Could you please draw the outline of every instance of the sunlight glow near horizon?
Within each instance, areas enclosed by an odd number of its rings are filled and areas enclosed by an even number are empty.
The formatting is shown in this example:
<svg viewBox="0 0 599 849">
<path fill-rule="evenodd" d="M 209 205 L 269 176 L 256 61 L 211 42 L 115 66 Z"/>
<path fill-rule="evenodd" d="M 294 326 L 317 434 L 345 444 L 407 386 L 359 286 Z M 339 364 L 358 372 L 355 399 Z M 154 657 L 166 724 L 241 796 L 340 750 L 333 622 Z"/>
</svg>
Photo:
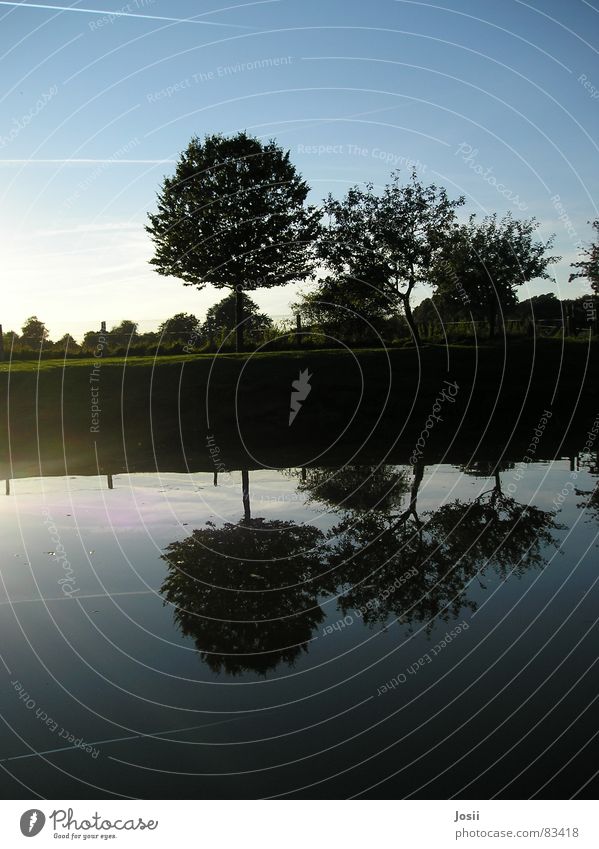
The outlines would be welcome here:
<svg viewBox="0 0 599 849">
<path fill-rule="evenodd" d="M 596 217 L 599 64 L 593 42 L 598 31 L 598 13 L 586 3 L 549 0 L 540 8 L 512 1 L 500 4 L 456 0 L 444 7 L 416 2 L 319 2 L 250 4 L 211 10 L 203 5 L 200 14 L 223 26 L 196 27 L 184 21 L 197 11 L 184 0 L 134 0 L 109 10 L 0 3 L 0 61 L 6 89 L 1 102 L 0 157 L 3 239 L 0 249 L 5 294 L 0 319 L 4 330 L 17 330 L 31 313 L 45 321 L 54 339 L 69 331 L 77 338 L 104 319 L 110 325 L 131 317 L 147 331 L 178 311 L 200 316 L 227 292 L 199 291 L 156 274 L 148 264 L 153 246 L 143 227 L 161 181 L 193 134 L 244 130 L 280 141 L 312 188 L 313 202 L 363 180 L 383 185 L 392 169 L 419 162 L 423 181 L 443 183 L 452 195 L 466 194 L 468 212 L 508 212 L 541 220 L 540 238 L 556 233 L 555 253 L 564 257 L 552 270 L 559 286 L 540 280 L 521 290 L 521 298 L 551 290 L 561 297 L 574 297 L 589 290 L 585 281 L 568 284 L 569 265 L 578 255 L 577 245 L 592 238 L 587 221 Z M 300 287 L 255 292 L 260 307 L 276 316 L 287 315 Z M 422 286 L 415 301 L 429 294 Z"/>
</svg>

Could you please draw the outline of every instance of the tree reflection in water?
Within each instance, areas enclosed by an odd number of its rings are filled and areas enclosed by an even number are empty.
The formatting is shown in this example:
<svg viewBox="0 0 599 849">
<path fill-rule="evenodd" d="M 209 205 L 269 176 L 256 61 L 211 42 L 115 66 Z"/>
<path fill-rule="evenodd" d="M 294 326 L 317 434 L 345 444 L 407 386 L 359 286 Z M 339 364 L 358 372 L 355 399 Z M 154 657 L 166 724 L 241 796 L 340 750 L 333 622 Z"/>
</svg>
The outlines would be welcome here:
<svg viewBox="0 0 599 849">
<path fill-rule="evenodd" d="M 553 541 L 552 531 L 558 527 L 551 512 L 518 502 L 502 492 L 499 467 L 495 464 L 473 470 L 477 474 L 491 475 L 495 485 L 468 503 L 457 499 L 420 515 L 418 509 L 418 497 L 424 474 L 424 463 L 414 465 L 408 503 L 402 511 L 386 501 L 387 510 L 345 509 L 345 517 L 331 532 L 331 561 L 340 595 L 339 604 L 344 615 L 353 609 L 369 624 L 382 624 L 392 618 L 408 624 L 450 619 L 465 608 L 475 610 L 475 602 L 467 596 L 469 584 L 493 567 L 504 579 L 508 574 L 521 575 L 530 568 L 544 564 L 543 549 Z M 371 475 L 370 491 L 372 498 L 376 475 Z M 342 492 L 342 474 L 337 473 L 337 485 Z M 388 474 L 382 483 L 384 492 L 388 492 Z"/>
<path fill-rule="evenodd" d="M 193 638 L 202 657 L 213 671 L 237 675 L 246 670 L 264 674 L 283 661 L 291 665 L 302 652 L 324 615 L 318 603 L 318 589 L 314 580 L 321 570 L 323 533 L 316 528 L 289 522 L 257 518 L 217 527 L 210 523 L 182 541 L 169 544 L 163 557 L 170 567 L 161 589 L 166 601 L 175 607 L 174 617 L 183 634 Z"/>
<path fill-rule="evenodd" d="M 213 671 L 236 675 L 249 670 L 263 675 L 283 662 L 292 665 L 303 652 L 324 616 L 318 601 L 320 593 L 336 594 L 344 616 L 353 609 L 369 626 L 382 625 L 396 619 L 410 627 L 418 622 L 430 627 L 435 619 L 447 620 L 477 605 L 468 595 L 469 585 L 493 569 L 504 578 L 544 564 L 543 549 L 553 541 L 554 513 L 521 503 L 503 493 L 498 464 L 481 464 L 462 471 L 492 479 L 493 485 L 470 502 L 455 500 L 420 513 L 418 499 L 426 467 L 420 462 L 411 470 L 388 466 L 349 466 L 339 470 L 305 469 L 298 473 L 298 489 L 311 499 L 334 509 L 340 519 L 326 537 L 317 527 L 288 521 L 251 518 L 248 472 L 242 473 L 243 520 L 218 527 L 210 523 L 181 542 L 172 543 L 163 555 L 170 569 L 161 589 L 167 602 L 174 606 L 174 617 L 182 632 L 194 639 L 200 654 Z"/>
<path fill-rule="evenodd" d="M 576 487 L 575 492 L 578 497 L 582 497 L 583 500 L 578 502 L 578 507 L 585 512 L 587 521 L 595 522 L 599 522 L 599 477 L 596 477 L 593 488 L 589 490 Z M 599 450 L 593 454 L 589 452 L 582 454 L 576 461 L 580 469 L 585 469 L 590 475 L 599 476 Z"/>
</svg>

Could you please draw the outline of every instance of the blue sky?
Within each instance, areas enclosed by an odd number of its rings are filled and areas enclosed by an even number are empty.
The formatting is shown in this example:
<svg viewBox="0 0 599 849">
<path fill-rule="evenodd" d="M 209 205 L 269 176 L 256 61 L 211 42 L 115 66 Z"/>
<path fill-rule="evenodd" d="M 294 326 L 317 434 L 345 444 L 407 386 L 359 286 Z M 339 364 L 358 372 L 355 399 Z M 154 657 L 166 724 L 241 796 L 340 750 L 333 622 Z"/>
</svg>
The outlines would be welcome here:
<svg viewBox="0 0 599 849">
<path fill-rule="evenodd" d="M 584 0 L 445 0 L 440 4 L 387 0 L 284 0 L 239 4 L 150 0 L 88 1 L 68 7 L 56 4 L 0 3 L 0 154 L 2 306 L 0 321 L 6 329 L 17 329 L 32 312 L 45 320 L 55 338 L 68 330 L 76 336 L 106 320 L 109 325 L 130 317 L 149 330 L 174 312 L 191 311 L 200 316 L 224 293 L 198 291 L 156 274 L 148 264 L 153 248 L 143 228 L 162 178 L 193 134 L 246 130 L 284 144 L 311 187 L 314 202 L 364 180 L 383 185 L 394 167 L 408 172 L 413 163 L 425 181 L 445 184 L 451 194 L 466 194 L 466 212 L 507 212 L 540 219 L 542 236 L 556 233 L 556 252 L 565 258 L 554 268 L 560 296 L 575 296 L 588 290 L 584 282 L 568 284 L 569 264 L 592 233 L 586 221 L 597 217 L 599 110 L 599 11 Z M 298 288 L 291 286 L 257 294 L 256 300 L 275 317 L 287 314 Z M 537 281 L 521 297 L 555 289 L 550 281 Z"/>
</svg>

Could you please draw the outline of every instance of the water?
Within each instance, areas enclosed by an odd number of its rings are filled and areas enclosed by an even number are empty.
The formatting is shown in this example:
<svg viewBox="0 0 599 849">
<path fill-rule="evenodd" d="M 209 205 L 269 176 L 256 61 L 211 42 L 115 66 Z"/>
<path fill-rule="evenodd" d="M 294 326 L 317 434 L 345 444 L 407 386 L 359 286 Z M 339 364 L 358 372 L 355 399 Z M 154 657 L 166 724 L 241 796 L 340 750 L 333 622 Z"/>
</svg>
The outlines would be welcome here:
<svg viewBox="0 0 599 849">
<path fill-rule="evenodd" d="M 2 672 L 1 790 L 4 797 L 95 798 L 392 797 L 468 798 L 596 796 L 597 602 L 597 456 L 526 464 L 479 461 L 468 465 L 398 465 L 240 471 L 215 477 L 209 472 L 113 475 L 94 476 L 22 478 L 10 482 L 10 495 L 1 499 L 0 665 Z"/>
</svg>

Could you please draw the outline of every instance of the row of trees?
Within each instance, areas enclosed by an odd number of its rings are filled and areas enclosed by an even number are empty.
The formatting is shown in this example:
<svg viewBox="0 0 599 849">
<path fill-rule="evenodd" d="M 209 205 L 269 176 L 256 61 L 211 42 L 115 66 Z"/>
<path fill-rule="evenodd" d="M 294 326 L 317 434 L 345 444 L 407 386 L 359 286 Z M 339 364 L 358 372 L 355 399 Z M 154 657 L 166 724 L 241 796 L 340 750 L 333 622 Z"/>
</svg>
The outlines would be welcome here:
<svg viewBox="0 0 599 849">
<path fill-rule="evenodd" d="M 204 345 L 226 343 L 235 331 L 236 294 L 231 294 L 209 309 L 203 322 L 191 313 L 179 313 L 164 321 L 155 332 L 140 333 L 138 322 L 127 319 L 105 331 L 96 329 L 85 332 L 80 342 L 70 333 L 65 334 L 57 341 L 53 342 L 45 325 L 37 316 L 31 316 L 23 324 L 20 335 L 13 330 L 3 334 L 4 347 L 6 351 L 25 349 L 38 352 L 41 346 L 46 351 L 57 351 L 70 353 L 93 352 L 100 343 L 107 351 L 124 350 L 138 347 L 182 350 L 185 346 L 194 351 Z M 249 336 L 261 333 L 273 327 L 273 320 L 267 315 L 260 312 L 256 303 L 247 295 L 243 293 L 243 307 L 245 318 L 244 331 Z"/>
<path fill-rule="evenodd" d="M 471 317 L 488 321 L 490 335 L 494 336 L 499 316 L 516 305 L 518 287 L 536 278 L 548 278 L 548 267 L 560 258 L 549 254 L 554 240 L 537 240 L 538 221 L 488 215 L 481 220 L 472 214 L 464 224 L 456 215 L 465 198 L 450 198 L 444 187 L 422 184 L 415 170 L 404 185 L 397 171 L 381 193 L 371 184 L 351 188 L 341 201 L 329 196 L 320 207 L 307 204 L 309 188 L 290 161 L 289 154 L 272 141 L 266 144 L 244 132 L 230 138 L 216 135 L 193 139 L 178 161 L 174 175 L 166 178 L 158 194 L 157 212 L 150 215 L 148 229 L 155 246 L 153 265 L 160 274 L 177 278 L 200 289 L 207 285 L 231 289 L 236 297 L 237 349 L 243 348 L 243 293 L 310 279 L 318 281 L 316 291 L 305 295 L 296 306 L 310 322 L 325 326 L 342 313 L 365 323 L 403 315 L 417 344 L 420 336 L 413 312 L 413 295 L 419 284 L 431 285 L 441 308 L 465 308 Z M 594 244 L 575 265 L 571 279 L 585 276 L 599 292 L 598 247 Z M 593 225 L 599 233 L 599 220 Z"/>
<path fill-rule="evenodd" d="M 3 334 L 4 352 L 12 357 L 39 355 L 41 349 L 45 356 L 62 355 L 90 355 L 102 344 L 103 353 L 166 354 L 231 348 L 235 342 L 237 294 L 233 293 L 209 309 L 204 322 L 191 313 L 179 313 L 163 322 L 157 331 L 141 333 L 135 320 L 124 320 L 106 331 L 92 330 L 86 332 L 80 342 L 69 332 L 53 343 L 43 322 L 34 315 L 23 324 L 21 335 L 11 331 Z M 373 344 L 379 339 L 391 344 L 406 336 L 402 320 L 379 309 L 375 298 L 364 304 L 360 315 L 343 304 L 334 309 L 327 303 L 314 303 L 311 295 L 296 307 L 310 323 L 312 330 L 304 326 L 300 340 L 303 345 L 331 345 L 331 338 L 341 340 L 343 344 Z M 591 296 L 560 300 L 552 292 L 515 303 L 502 316 L 510 330 L 521 333 L 532 332 L 532 322 L 539 323 L 546 334 L 562 332 L 563 325 L 572 334 L 585 327 L 599 314 L 599 298 Z M 440 330 L 439 298 L 426 298 L 414 308 L 413 317 L 416 325 L 435 338 L 442 332 L 454 338 L 464 338 L 469 330 L 469 316 L 464 306 L 446 303 L 442 311 L 444 327 Z M 244 344 L 254 346 L 267 342 L 284 346 L 297 343 L 296 333 L 287 326 L 277 326 L 247 294 L 243 293 L 244 327 Z"/>
</svg>

